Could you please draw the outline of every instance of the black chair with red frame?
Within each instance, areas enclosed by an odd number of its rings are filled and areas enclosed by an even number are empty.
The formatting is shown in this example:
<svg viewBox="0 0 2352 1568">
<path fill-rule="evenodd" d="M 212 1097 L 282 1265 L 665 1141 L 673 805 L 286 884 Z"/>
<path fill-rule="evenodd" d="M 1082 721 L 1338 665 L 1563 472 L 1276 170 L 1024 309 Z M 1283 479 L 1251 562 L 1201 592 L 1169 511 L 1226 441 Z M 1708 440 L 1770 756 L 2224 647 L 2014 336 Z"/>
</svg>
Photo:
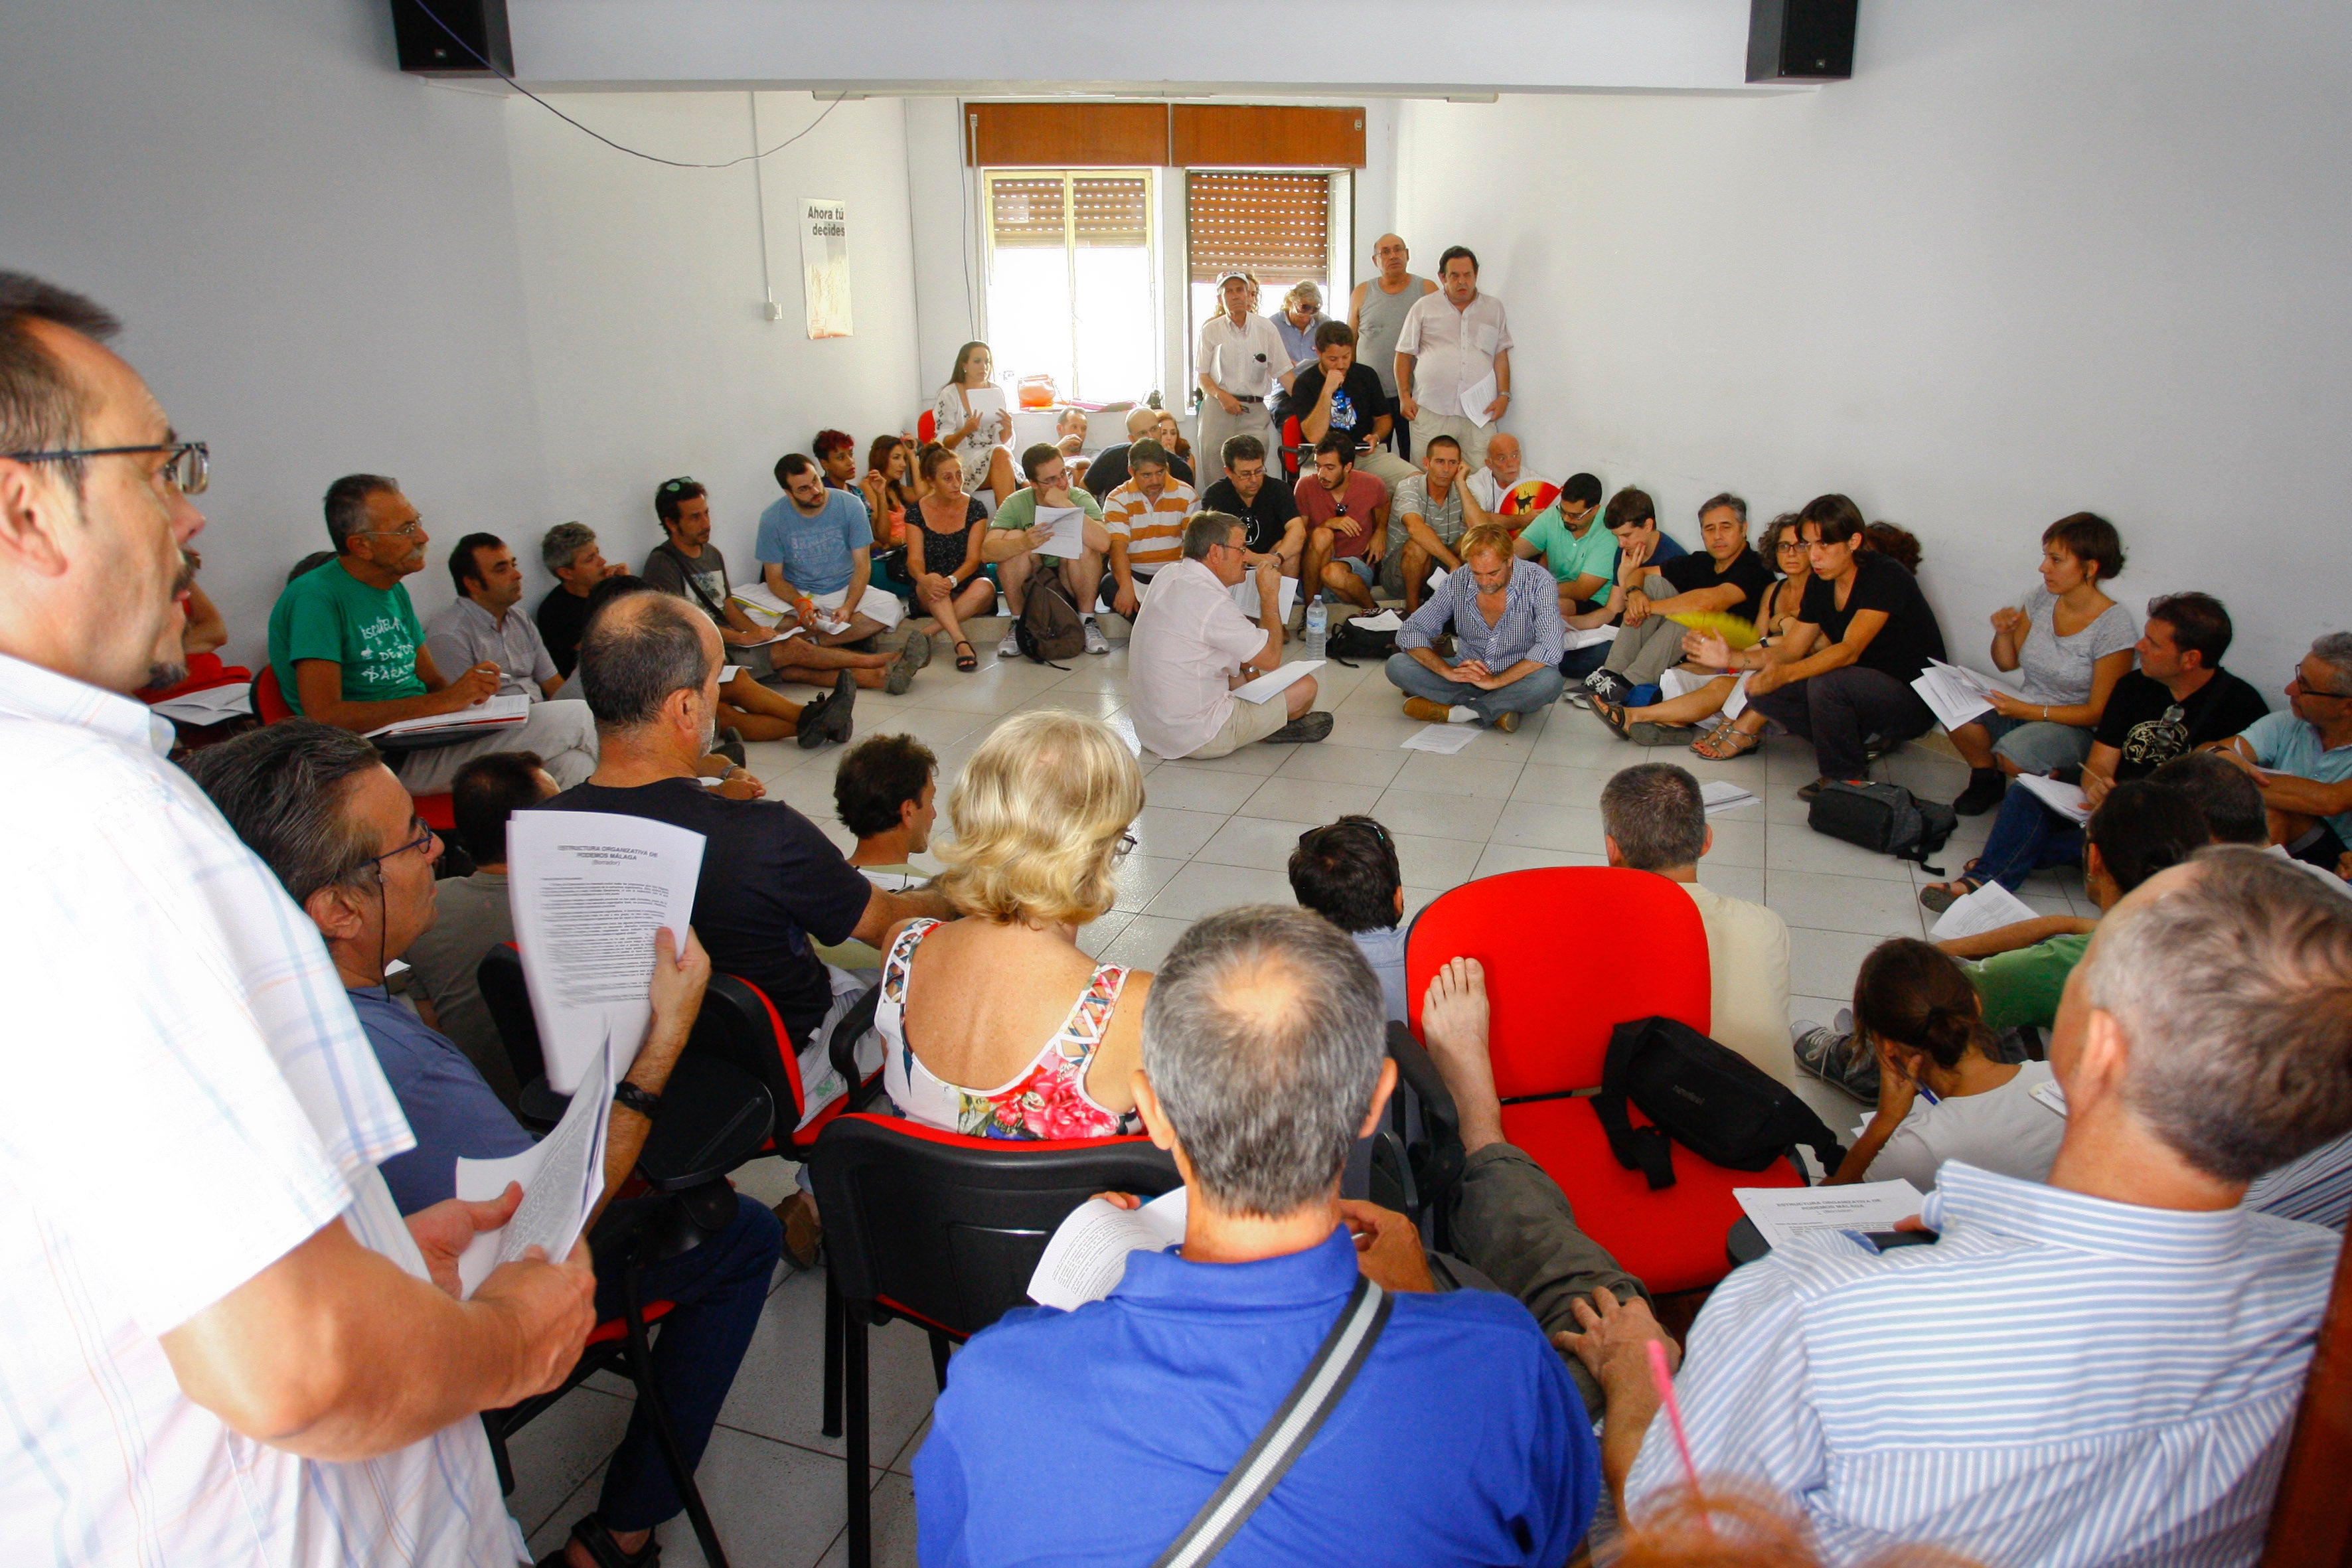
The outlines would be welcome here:
<svg viewBox="0 0 2352 1568">
<path fill-rule="evenodd" d="M 944 1389 L 950 1345 L 966 1341 L 1013 1308 L 1028 1304 L 1027 1285 L 1055 1228 L 1078 1205 L 1103 1190 L 1158 1195 L 1181 1184 L 1173 1159 L 1141 1137 L 1068 1141 L 1013 1141 L 958 1135 L 898 1118 L 854 1112 L 835 1118 L 816 1142 L 810 1167 L 826 1237 L 829 1292 L 843 1304 L 840 1389 L 846 1407 L 848 1558 L 851 1568 L 867 1568 L 872 1550 L 868 1480 L 867 1336 L 869 1329 L 899 1318 L 923 1328 L 931 1339 L 935 1375 Z M 828 1353 L 828 1436 L 835 1391 Z"/>
</svg>

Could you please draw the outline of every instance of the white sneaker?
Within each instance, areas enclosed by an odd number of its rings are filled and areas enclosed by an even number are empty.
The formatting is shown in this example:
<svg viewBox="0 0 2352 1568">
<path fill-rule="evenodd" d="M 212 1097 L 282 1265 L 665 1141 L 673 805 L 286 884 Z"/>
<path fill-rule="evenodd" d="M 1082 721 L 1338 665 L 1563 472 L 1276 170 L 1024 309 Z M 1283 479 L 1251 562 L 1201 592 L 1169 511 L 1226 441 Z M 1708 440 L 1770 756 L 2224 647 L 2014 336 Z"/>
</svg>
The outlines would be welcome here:
<svg viewBox="0 0 2352 1568">
<path fill-rule="evenodd" d="M 1000 661 L 1012 661 L 1021 657 L 1016 634 L 1009 629 L 996 650 L 994 657 Z"/>
<path fill-rule="evenodd" d="M 1093 616 L 1086 616 L 1082 622 L 1086 651 L 1088 655 L 1104 656 L 1109 652 L 1109 646 Z"/>
</svg>

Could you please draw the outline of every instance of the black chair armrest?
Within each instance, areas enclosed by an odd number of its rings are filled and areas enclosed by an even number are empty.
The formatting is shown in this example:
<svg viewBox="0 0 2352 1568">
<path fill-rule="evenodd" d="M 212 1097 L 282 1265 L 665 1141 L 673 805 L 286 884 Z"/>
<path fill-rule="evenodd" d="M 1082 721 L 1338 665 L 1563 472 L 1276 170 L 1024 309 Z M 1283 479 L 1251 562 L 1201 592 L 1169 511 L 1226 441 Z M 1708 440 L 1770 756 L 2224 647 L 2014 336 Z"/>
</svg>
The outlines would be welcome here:
<svg viewBox="0 0 2352 1568">
<path fill-rule="evenodd" d="M 1389 1055 L 1397 1064 L 1400 1085 L 1410 1090 L 1433 1125 L 1442 1123 L 1446 1131 L 1458 1133 L 1459 1114 L 1443 1079 L 1427 1051 L 1403 1024 L 1392 1020 L 1388 1024 L 1387 1047 Z"/>
<path fill-rule="evenodd" d="M 877 1073 L 871 1084 L 862 1081 L 855 1058 L 856 1042 L 873 1026 L 878 1003 L 878 985 L 868 989 L 836 1023 L 828 1038 L 828 1054 L 831 1064 L 847 1087 L 850 1111 L 865 1111 L 881 1094 L 881 1075 Z"/>
</svg>

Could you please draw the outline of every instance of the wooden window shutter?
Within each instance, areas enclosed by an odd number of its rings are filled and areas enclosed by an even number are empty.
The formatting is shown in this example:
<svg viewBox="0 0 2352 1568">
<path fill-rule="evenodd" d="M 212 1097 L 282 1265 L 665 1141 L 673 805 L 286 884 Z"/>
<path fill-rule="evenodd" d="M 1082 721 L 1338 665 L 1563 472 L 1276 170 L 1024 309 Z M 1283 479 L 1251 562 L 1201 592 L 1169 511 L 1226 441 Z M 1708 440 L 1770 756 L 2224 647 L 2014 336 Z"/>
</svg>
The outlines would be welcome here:
<svg viewBox="0 0 2352 1568">
<path fill-rule="evenodd" d="M 971 166 L 1077 168 L 1091 167 L 1158 167 L 1169 164 L 1168 106 L 1157 103 L 1062 102 L 1058 103 L 977 103 L 966 105 L 965 156 Z"/>
<path fill-rule="evenodd" d="M 1259 172 L 1194 172 L 1188 174 L 1186 190 L 1190 275 L 1193 280 L 1212 280 L 1231 270 L 1249 272 L 1263 285 L 1325 279 L 1328 270 L 1329 175 Z"/>
<path fill-rule="evenodd" d="M 1140 176 L 1116 177 L 1076 175 L 1071 180 L 1071 203 L 1073 213 L 1073 238 L 1079 247 L 1143 247 L 1149 241 L 1148 183 Z"/>
<path fill-rule="evenodd" d="M 1366 162 L 1365 110 L 1360 108 L 1178 104 L 1171 107 L 1171 137 L 1173 163 L 1180 167 L 1305 168 L 1362 168 Z"/>
</svg>

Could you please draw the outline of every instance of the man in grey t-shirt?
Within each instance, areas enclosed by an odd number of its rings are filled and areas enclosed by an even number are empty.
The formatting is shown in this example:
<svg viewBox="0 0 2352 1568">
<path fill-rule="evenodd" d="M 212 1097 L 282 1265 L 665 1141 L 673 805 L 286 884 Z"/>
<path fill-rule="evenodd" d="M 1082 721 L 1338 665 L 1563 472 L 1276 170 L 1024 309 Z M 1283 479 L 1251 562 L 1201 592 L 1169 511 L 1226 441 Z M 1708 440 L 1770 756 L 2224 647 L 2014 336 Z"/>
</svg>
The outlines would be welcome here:
<svg viewBox="0 0 2352 1568">
<path fill-rule="evenodd" d="M 1401 237 L 1389 233 L 1378 238 L 1372 250 L 1379 275 L 1355 287 L 1350 297 L 1347 323 L 1357 335 L 1357 359 L 1375 371 L 1390 401 L 1394 404 L 1398 390 L 1394 375 L 1395 347 L 1407 312 L 1419 299 L 1436 290 L 1435 282 L 1409 273 L 1410 252 Z M 1399 457 L 1409 459 L 1412 454 L 1408 425 L 1400 416 L 1392 426 L 1392 447 Z"/>
</svg>

